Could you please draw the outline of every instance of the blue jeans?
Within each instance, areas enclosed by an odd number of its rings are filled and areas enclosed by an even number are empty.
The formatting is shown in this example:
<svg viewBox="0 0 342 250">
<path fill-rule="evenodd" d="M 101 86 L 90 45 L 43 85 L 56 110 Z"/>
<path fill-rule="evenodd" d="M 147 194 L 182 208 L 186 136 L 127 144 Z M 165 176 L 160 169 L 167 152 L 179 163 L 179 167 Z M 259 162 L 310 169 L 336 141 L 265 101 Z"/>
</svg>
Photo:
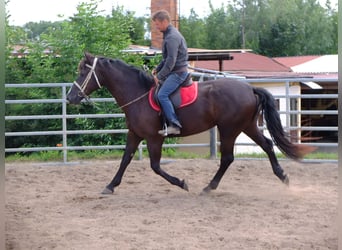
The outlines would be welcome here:
<svg viewBox="0 0 342 250">
<path fill-rule="evenodd" d="M 170 100 L 169 97 L 184 81 L 186 78 L 188 74 L 188 72 L 179 72 L 175 73 L 171 73 L 167 78 L 162 84 L 158 93 L 158 99 L 163 111 L 166 118 L 170 125 L 173 124 L 179 126 L 180 126 L 180 122 L 179 122 L 174 109 L 173 105 Z"/>
</svg>

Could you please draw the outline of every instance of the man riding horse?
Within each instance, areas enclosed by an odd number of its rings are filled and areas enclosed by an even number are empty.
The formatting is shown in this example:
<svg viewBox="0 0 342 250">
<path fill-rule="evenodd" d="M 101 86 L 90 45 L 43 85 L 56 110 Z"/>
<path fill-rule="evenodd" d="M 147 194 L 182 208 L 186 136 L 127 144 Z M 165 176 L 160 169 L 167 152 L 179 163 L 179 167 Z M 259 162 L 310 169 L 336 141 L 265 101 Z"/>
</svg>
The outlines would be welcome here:
<svg viewBox="0 0 342 250">
<path fill-rule="evenodd" d="M 170 23 L 170 17 L 167 11 L 162 10 L 153 14 L 152 19 L 157 29 L 163 33 L 162 55 L 163 59 L 156 68 L 152 72 L 154 76 L 156 84 L 161 84 L 161 86 L 157 96 L 161 107 L 168 123 L 168 125 L 165 129 L 157 131 L 160 134 L 166 136 L 169 134 L 180 134 L 180 130 L 182 127 L 176 114 L 170 99 L 170 95 L 184 82 L 188 75 L 187 69 L 188 61 L 187 43 L 181 33 Z"/>
</svg>

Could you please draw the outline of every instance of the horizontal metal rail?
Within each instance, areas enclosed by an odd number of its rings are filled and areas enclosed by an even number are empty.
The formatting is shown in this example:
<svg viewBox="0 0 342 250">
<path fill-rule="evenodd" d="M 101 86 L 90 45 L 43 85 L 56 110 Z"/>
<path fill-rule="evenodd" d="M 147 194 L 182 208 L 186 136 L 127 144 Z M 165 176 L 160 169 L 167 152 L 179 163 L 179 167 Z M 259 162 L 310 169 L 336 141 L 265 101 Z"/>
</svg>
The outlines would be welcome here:
<svg viewBox="0 0 342 250">
<path fill-rule="evenodd" d="M 126 116 L 123 114 L 78 114 L 76 115 L 47 115 L 49 116 L 43 115 L 35 115 L 15 116 L 5 116 L 5 120 L 26 120 L 51 119 L 60 119 L 67 118 L 65 119 L 78 118 L 123 118 Z"/>
<path fill-rule="evenodd" d="M 63 131 L 57 130 L 59 131 L 35 131 L 29 132 L 31 131 L 23 132 L 5 132 L 5 136 L 27 136 L 48 135 L 62 135 L 65 133 L 68 135 L 81 134 L 118 134 L 127 133 L 129 129 L 116 129 L 110 130 L 106 129 L 103 129 L 99 130 L 69 130 L 65 132 Z M 299 130 L 299 129 L 303 131 L 338 131 L 338 127 L 290 127 L 286 129 L 289 130 Z"/>
</svg>

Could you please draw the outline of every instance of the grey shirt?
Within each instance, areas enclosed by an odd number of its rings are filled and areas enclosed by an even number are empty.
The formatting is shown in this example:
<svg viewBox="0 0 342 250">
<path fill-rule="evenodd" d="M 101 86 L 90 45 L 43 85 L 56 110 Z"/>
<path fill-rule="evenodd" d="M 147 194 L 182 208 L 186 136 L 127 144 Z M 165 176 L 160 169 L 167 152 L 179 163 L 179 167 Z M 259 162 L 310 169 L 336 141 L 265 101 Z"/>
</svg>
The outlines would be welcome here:
<svg viewBox="0 0 342 250">
<path fill-rule="evenodd" d="M 156 69 L 157 73 L 157 78 L 162 81 L 166 79 L 170 73 L 175 72 L 182 72 L 187 71 L 188 59 L 188 54 L 186 41 L 182 35 L 175 27 L 170 24 L 167 29 L 163 33 L 164 37 L 162 47 L 162 53 L 163 59 Z"/>
</svg>

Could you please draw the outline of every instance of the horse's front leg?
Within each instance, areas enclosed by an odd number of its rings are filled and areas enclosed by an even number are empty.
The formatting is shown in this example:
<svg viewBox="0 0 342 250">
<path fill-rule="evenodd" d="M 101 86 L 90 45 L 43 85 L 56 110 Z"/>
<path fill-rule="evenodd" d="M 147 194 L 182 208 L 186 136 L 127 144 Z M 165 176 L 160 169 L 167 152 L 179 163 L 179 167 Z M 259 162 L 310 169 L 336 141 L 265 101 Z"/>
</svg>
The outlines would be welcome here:
<svg viewBox="0 0 342 250">
<path fill-rule="evenodd" d="M 129 131 L 127 135 L 127 139 L 126 146 L 123 156 L 121 160 L 120 166 L 116 174 L 112 180 L 106 187 L 102 192 L 102 194 L 111 194 L 114 192 L 114 188 L 120 184 L 124 173 L 127 167 L 131 161 L 137 148 L 138 148 L 139 144 L 142 140 L 142 138 L 138 136 L 133 132 Z"/>
<path fill-rule="evenodd" d="M 149 152 L 150 158 L 150 165 L 154 172 L 162 177 L 170 183 L 179 187 L 187 191 L 189 190 L 185 180 L 181 180 L 176 177 L 170 175 L 161 168 L 160 165 L 161 154 L 163 139 L 159 140 L 147 140 L 147 147 Z"/>
</svg>

